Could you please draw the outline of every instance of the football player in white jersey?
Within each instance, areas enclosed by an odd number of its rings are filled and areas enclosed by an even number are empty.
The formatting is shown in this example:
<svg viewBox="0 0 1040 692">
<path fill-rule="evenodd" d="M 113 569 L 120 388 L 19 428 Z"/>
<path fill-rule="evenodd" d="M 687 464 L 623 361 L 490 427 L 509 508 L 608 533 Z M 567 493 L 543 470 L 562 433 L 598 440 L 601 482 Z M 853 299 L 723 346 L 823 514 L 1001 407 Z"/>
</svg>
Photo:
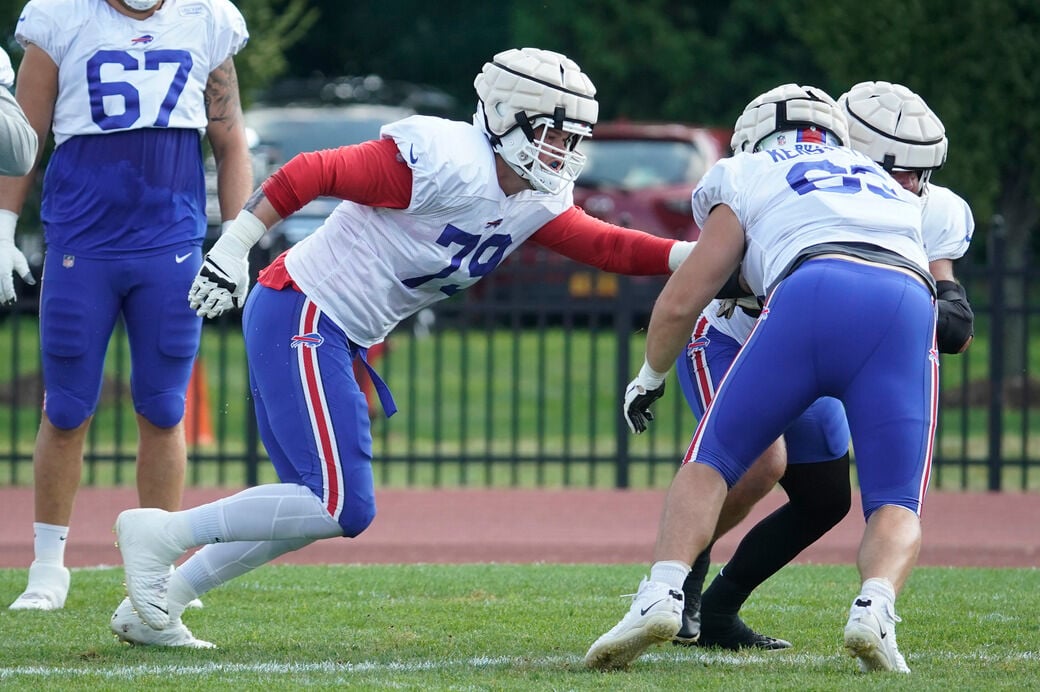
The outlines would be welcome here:
<svg viewBox="0 0 1040 692">
<path fill-rule="evenodd" d="M 935 345 L 935 286 L 923 246 L 919 202 L 867 156 L 840 145 L 848 139 L 846 118 L 835 101 L 818 89 L 787 83 L 752 100 L 736 123 L 737 154 L 714 165 L 693 193 L 694 216 L 703 231 L 694 250 L 666 284 L 654 306 L 648 330 L 645 363 L 625 393 L 624 414 L 634 433 L 647 429 L 650 404 L 661 396 L 667 371 L 684 348 L 701 313 L 738 266 L 752 293 L 765 301 L 761 315 L 709 403 L 666 498 L 649 578 L 643 581 L 628 612 L 616 626 L 597 639 L 586 654 L 586 665 L 598 669 L 622 668 L 655 643 L 671 641 L 682 627 L 683 586 L 692 562 L 711 542 L 726 495 L 753 463 L 816 399 L 833 396 L 844 405 L 856 452 L 866 526 L 858 557 L 862 583 L 844 631 L 844 647 L 860 661 L 862 670 L 909 671 L 895 643 L 895 597 L 913 568 L 920 545 L 920 513 L 930 467 L 938 391 L 938 355 Z"/>
<path fill-rule="evenodd" d="M 528 239 L 604 270 L 630 274 L 666 274 L 680 263 L 693 245 L 611 225 L 587 215 L 573 204 L 573 183 L 585 163 L 579 146 L 599 118 L 594 85 L 573 60 L 552 51 L 527 48 L 502 51 L 484 66 L 474 83 L 478 99 L 473 124 L 417 115 L 385 126 L 379 140 L 294 157 L 256 191 L 230 228 L 207 255 L 189 296 L 191 306 L 210 318 L 244 302 L 248 289 L 247 253 L 267 229 L 320 195 L 344 199 L 316 232 L 287 251 L 263 271 L 244 308 L 243 323 L 252 390 L 261 436 L 281 483 L 260 486 L 191 510 L 170 513 L 152 509 L 128 510 L 119 516 L 116 526 L 130 599 L 147 623 L 161 632 L 179 617 L 189 600 L 281 555 L 323 538 L 358 536 L 375 517 L 370 424 L 367 405 L 350 366 L 357 359 L 367 367 L 387 415 L 396 411 L 390 392 L 367 363 L 366 349 L 381 342 L 402 319 L 475 283 Z M 203 547 L 170 575 L 170 566 L 195 545 Z"/>
<path fill-rule="evenodd" d="M 222 218 L 233 220 L 252 191 L 253 181 L 233 58 L 249 38 L 244 20 L 230 0 L 32 0 L 24 7 L 15 34 L 25 50 L 15 94 L 42 143 L 51 131 L 56 145 L 44 175 L 41 212 L 47 248 L 40 302 L 40 333 L 45 394 L 42 422 L 34 449 L 35 555 L 25 592 L 12 603 L 11 609 L 50 610 L 62 608 L 70 586 L 64 555 L 74 500 L 81 475 L 84 439 L 99 400 L 106 349 L 118 319 L 125 323 L 131 358 L 131 392 L 138 423 L 137 487 L 141 506 L 178 509 L 182 497 L 186 458 L 183 424 L 186 392 L 199 343 L 202 322 L 182 301 L 202 260 L 201 248 L 206 229 L 206 203 L 201 136 L 209 138 L 217 163 Z M 0 235 L 11 237 L 35 173 L 0 185 Z M 0 253 L 9 258 L 12 249 L 0 245 Z"/>
<path fill-rule="evenodd" d="M 36 157 L 38 146 L 38 139 L 21 108 L 9 90 L 14 81 L 14 74 L 9 55 L 0 47 L 0 176 L 23 176 L 31 169 Z M 15 297 L 12 275 L 12 271 L 17 271 L 22 276 L 33 280 L 29 273 L 28 266 L 20 252 L 6 252 L 0 249 L 0 302 L 8 302 Z M 0 245 L 13 244 L 13 232 L 9 238 L 0 232 Z M 18 268 L 5 266 L 4 262 L 14 263 L 16 260 L 19 264 Z"/>
<path fill-rule="evenodd" d="M 684 624 L 675 641 L 727 648 L 783 649 L 791 643 L 755 632 L 737 614 L 750 592 L 843 519 L 850 506 L 848 427 L 843 406 L 830 396 L 815 401 L 756 462 L 727 495 L 716 538 L 740 520 L 779 481 L 790 501 L 752 528 L 702 597 L 700 593 L 710 561 L 710 546 L 697 558 L 684 585 L 685 603 Z M 944 164 L 949 146 L 942 123 L 921 97 L 904 86 L 881 81 L 856 84 L 837 101 L 848 119 L 851 146 L 881 165 L 906 189 L 920 197 L 922 205 L 922 232 L 931 274 L 936 281 L 939 296 L 937 338 L 940 353 L 960 353 L 971 343 L 974 317 L 963 289 L 954 279 L 953 261 L 965 255 L 975 227 L 968 203 L 954 193 L 929 181 L 932 172 Z M 699 420 L 726 370 L 754 326 L 754 316 L 716 300 L 701 315 L 685 352 L 676 362 L 678 381 L 694 414 Z M 734 148 L 740 144 L 740 132 L 734 134 Z"/>
</svg>

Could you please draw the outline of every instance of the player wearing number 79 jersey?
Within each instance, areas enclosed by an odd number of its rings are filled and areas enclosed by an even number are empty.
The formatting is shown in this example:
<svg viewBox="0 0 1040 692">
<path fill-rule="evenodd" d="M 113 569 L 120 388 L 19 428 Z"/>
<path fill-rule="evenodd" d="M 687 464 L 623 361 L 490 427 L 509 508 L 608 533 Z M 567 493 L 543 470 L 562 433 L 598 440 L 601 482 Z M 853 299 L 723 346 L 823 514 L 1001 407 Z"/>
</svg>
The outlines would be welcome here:
<svg viewBox="0 0 1040 692">
<path fill-rule="evenodd" d="M 128 510 L 119 516 L 117 528 L 131 601 L 149 625 L 164 631 L 191 599 L 279 556 L 318 539 L 359 536 L 376 516 L 368 406 L 351 367 L 406 317 L 477 282 L 528 239 L 604 270 L 633 274 L 664 274 L 677 265 L 691 245 L 612 225 L 589 216 L 573 205 L 573 183 L 585 163 L 579 143 L 591 134 L 599 113 L 594 86 L 573 60 L 552 51 L 526 48 L 499 52 L 475 78 L 477 105 L 473 124 L 415 115 L 384 127 L 380 140 L 295 156 L 262 185 L 207 256 L 189 294 L 190 305 L 211 318 L 244 301 L 248 287 L 247 251 L 270 227 L 320 195 L 344 200 L 314 234 L 291 248 L 263 271 L 245 303 L 242 323 L 259 432 L 281 483 L 262 485 L 187 511 Z M 395 410 L 387 388 L 369 369 L 388 416 Z M 183 552 L 200 544 L 201 548 L 170 575 L 169 568 Z"/>
<path fill-rule="evenodd" d="M 98 402 L 106 350 L 118 319 L 125 324 L 131 356 L 131 390 L 139 431 L 137 475 L 140 505 L 176 509 L 181 499 L 186 458 L 183 426 L 185 395 L 201 334 L 201 321 L 183 302 L 199 265 L 206 226 L 206 201 L 201 138 L 205 133 L 215 154 L 222 218 L 233 219 L 254 186 L 233 60 L 248 38 L 243 17 L 229 0 L 30 0 L 16 25 L 16 39 L 25 47 L 16 96 L 42 143 L 52 131 L 55 147 L 44 176 L 41 212 L 47 249 L 40 303 L 40 334 L 45 392 L 42 422 L 35 447 L 35 556 L 26 590 L 10 607 L 18 609 L 50 610 L 63 607 L 70 583 L 63 559 L 69 521 L 81 471 L 83 441 Z M 0 185 L 0 238 L 13 238 L 17 216 L 36 177 L 32 174 Z M 0 271 L 9 279 L 13 268 L 31 279 L 14 243 L 0 243 Z"/>
</svg>

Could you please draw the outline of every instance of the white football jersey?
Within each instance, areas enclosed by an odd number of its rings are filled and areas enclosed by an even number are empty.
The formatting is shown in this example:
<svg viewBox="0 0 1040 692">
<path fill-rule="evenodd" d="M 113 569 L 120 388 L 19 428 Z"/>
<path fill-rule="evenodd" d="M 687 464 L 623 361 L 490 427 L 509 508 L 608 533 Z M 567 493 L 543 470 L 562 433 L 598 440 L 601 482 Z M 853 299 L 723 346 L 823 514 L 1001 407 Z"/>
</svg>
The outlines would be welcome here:
<svg viewBox="0 0 1040 692">
<path fill-rule="evenodd" d="M 929 262 L 942 259 L 956 260 L 964 256 L 968 249 L 974 232 L 974 220 L 968 202 L 947 188 L 929 183 L 922 198 L 922 230 L 925 248 Z"/>
<path fill-rule="evenodd" d="M 210 72 L 243 47 L 249 38 L 243 17 L 230 0 L 165 0 L 161 8 L 146 19 L 138 20 L 119 13 L 103 0 L 29 0 L 16 27 L 16 39 L 23 45 L 34 44 L 46 52 L 59 68 L 58 96 L 52 125 L 56 146 L 75 135 L 94 135 L 113 131 L 150 128 L 206 129 L 207 119 L 203 95 Z"/>
<path fill-rule="evenodd" d="M 970 244 L 974 229 L 974 220 L 969 206 L 965 200 L 947 188 L 929 182 L 926 194 L 919 198 L 922 205 L 921 219 L 923 240 L 928 262 L 943 259 L 955 260 L 964 256 Z M 755 324 L 756 318 L 747 315 L 737 308 L 729 319 L 717 315 L 721 302 L 716 300 L 705 309 L 704 314 L 712 326 L 741 343 L 746 339 Z"/>
<path fill-rule="evenodd" d="M 755 294 L 764 298 L 800 254 L 810 246 L 831 242 L 869 243 L 893 251 L 920 266 L 927 274 L 927 263 L 921 233 L 921 215 L 917 198 L 900 187 L 867 156 L 849 149 L 808 144 L 753 153 L 742 153 L 715 163 L 693 192 L 693 213 L 698 225 L 703 226 L 712 207 L 724 203 L 734 211 L 745 231 L 746 248 L 742 266 L 743 276 Z M 711 324 L 742 342 L 755 321 L 737 309 L 730 321 L 716 316 L 718 304 L 714 301 L 705 310 Z"/>
<path fill-rule="evenodd" d="M 9 56 L 1 47 L 0 50 L 0 87 L 8 88 L 13 85 L 15 76 Z"/>
<path fill-rule="evenodd" d="M 486 137 L 471 124 L 424 116 L 413 116 L 382 127 L 381 136 L 393 139 L 413 175 L 410 207 L 402 210 L 370 207 L 348 201 L 342 202 L 316 232 L 290 249 L 285 261 L 286 269 L 298 286 L 357 344 L 368 347 L 383 340 L 402 319 L 475 283 L 545 224 L 573 206 L 573 184 L 554 195 L 530 190 L 506 197 L 498 183 L 494 156 Z"/>
</svg>

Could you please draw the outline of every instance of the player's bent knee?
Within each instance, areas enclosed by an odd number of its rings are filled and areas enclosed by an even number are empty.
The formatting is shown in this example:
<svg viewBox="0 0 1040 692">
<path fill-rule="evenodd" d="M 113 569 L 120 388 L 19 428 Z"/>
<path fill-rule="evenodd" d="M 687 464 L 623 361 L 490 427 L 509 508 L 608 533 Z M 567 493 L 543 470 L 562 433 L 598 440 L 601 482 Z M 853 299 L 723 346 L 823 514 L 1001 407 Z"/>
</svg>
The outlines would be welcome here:
<svg viewBox="0 0 1040 692">
<path fill-rule="evenodd" d="M 93 414 L 93 407 L 89 406 L 84 402 L 70 397 L 48 391 L 45 406 L 45 411 L 47 418 L 54 427 L 60 430 L 66 431 L 78 428 Z"/>
<path fill-rule="evenodd" d="M 815 518 L 829 528 L 839 523 L 849 512 L 851 508 L 851 497 L 849 493 L 832 493 L 819 495 L 809 508 Z"/>
<path fill-rule="evenodd" d="M 180 423 L 183 418 L 185 410 L 185 397 L 175 394 L 165 394 L 151 398 L 136 405 L 136 412 L 157 428 L 171 428 Z"/>
<path fill-rule="evenodd" d="M 781 484 L 789 498 L 791 506 L 815 523 L 819 524 L 826 530 L 840 522 L 851 510 L 851 487 L 849 475 L 849 457 L 847 453 L 843 456 L 830 461 L 789 466 Z"/>
<path fill-rule="evenodd" d="M 368 506 L 366 507 L 358 507 L 344 510 L 339 519 L 339 523 L 342 528 L 345 537 L 353 538 L 361 534 L 372 522 L 376 514 L 376 510 L 374 506 Z"/>
</svg>

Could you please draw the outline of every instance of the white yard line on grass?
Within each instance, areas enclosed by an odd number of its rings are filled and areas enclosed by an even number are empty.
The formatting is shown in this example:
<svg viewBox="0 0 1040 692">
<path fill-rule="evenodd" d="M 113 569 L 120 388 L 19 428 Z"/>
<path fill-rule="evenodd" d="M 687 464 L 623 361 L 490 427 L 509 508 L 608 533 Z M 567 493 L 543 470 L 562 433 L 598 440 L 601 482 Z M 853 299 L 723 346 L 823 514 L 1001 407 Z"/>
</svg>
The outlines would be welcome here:
<svg viewBox="0 0 1040 692">
<path fill-rule="evenodd" d="M 213 662 L 194 665 L 143 665 L 100 667 L 72 667 L 26 666 L 0 667 L 0 681 L 27 676 L 39 678 L 97 677 L 129 680 L 143 676 L 199 676 L 237 674 L 282 675 L 314 673 L 321 674 L 380 673 L 409 673 L 454 669 L 532 667 L 557 667 L 561 665 L 579 665 L 583 659 L 579 656 L 535 657 L 479 657 L 464 659 L 448 659 L 436 661 L 335 663 L 331 662 L 297 663 L 229 663 Z M 848 657 L 804 654 L 734 654 L 718 652 L 698 652 L 693 658 L 687 653 L 651 653 L 642 657 L 640 661 L 674 661 L 695 658 L 724 665 L 774 664 L 781 662 L 795 667 L 819 665 L 828 661 L 845 661 Z M 929 651 L 926 656 L 950 662 L 983 662 L 995 664 L 1019 661 L 1040 661 L 1040 652 L 1011 652 L 1005 655 L 993 655 L 980 652 L 969 654 Z"/>
</svg>

